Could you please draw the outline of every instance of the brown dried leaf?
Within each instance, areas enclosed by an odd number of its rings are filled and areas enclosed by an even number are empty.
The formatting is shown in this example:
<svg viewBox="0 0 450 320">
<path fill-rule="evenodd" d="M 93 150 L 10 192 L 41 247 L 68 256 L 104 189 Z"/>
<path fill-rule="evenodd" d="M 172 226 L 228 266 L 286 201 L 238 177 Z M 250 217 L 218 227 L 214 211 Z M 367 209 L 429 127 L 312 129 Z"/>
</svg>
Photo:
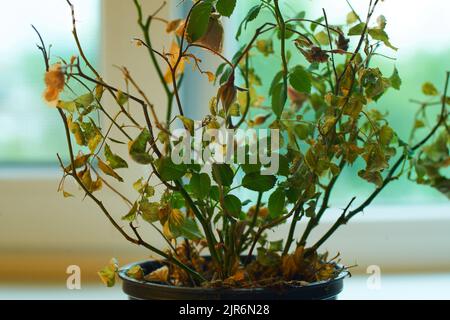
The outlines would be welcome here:
<svg viewBox="0 0 450 320">
<path fill-rule="evenodd" d="M 154 282 L 168 282 L 169 278 L 169 270 L 167 266 L 164 266 L 154 271 L 148 275 L 145 276 L 145 280 L 147 281 Z"/>
</svg>

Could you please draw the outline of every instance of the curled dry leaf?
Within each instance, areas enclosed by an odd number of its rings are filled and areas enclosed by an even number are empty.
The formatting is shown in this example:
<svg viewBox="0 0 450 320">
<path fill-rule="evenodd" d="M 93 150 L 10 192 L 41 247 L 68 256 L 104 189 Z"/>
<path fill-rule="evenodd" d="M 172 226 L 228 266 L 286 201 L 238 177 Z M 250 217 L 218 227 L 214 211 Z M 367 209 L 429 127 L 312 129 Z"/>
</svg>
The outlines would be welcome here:
<svg viewBox="0 0 450 320">
<path fill-rule="evenodd" d="M 58 103 L 60 93 L 64 90 L 65 82 L 65 77 L 61 63 L 58 63 L 51 66 L 49 70 L 45 75 L 45 79 L 46 88 L 44 92 L 44 99 L 48 105 L 56 107 Z"/>
<path fill-rule="evenodd" d="M 328 53 L 320 48 L 321 47 L 314 46 L 309 49 L 305 50 L 306 49 L 298 48 L 301 52 L 310 63 L 324 63 L 328 61 L 329 57 Z"/>
<path fill-rule="evenodd" d="M 208 81 L 212 83 L 215 81 L 215 77 L 214 73 L 213 73 L 209 71 L 205 71 L 207 72 L 203 72 L 207 75 L 208 79 Z"/>
<path fill-rule="evenodd" d="M 183 23 L 184 25 L 184 20 L 180 19 L 177 19 L 170 21 L 167 23 L 166 30 L 167 33 L 176 32 Z"/>
<path fill-rule="evenodd" d="M 346 38 L 343 33 L 340 33 L 338 39 L 336 40 L 336 44 L 338 49 L 346 52 L 347 51 L 349 47 L 350 39 Z"/>
<path fill-rule="evenodd" d="M 144 278 L 144 272 L 142 268 L 138 265 L 136 265 L 132 267 L 127 271 L 127 275 L 132 278 L 138 280 L 143 280 Z"/>
<path fill-rule="evenodd" d="M 268 208 L 264 207 L 261 207 L 258 212 L 258 217 L 263 219 L 267 217 L 269 214 Z M 254 206 L 249 209 L 248 214 L 249 217 L 254 217 L 256 209 L 256 206 Z"/>
<path fill-rule="evenodd" d="M 168 282 L 169 278 L 169 270 L 167 266 L 165 266 L 160 268 L 145 276 L 145 280 L 147 281 L 154 282 Z"/>
<path fill-rule="evenodd" d="M 168 69 L 164 77 L 165 82 L 169 84 L 173 82 L 171 67 L 172 68 L 174 68 L 179 58 L 180 50 L 180 48 L 178 44 L 174 41 L 173 40 L 171 47 L 170 52 L 165 54 L 168 58 L 171 68 L 169 68 Z M 187 58 L 186 57 L 182 57 L 178 65 L 176 70 L 174 71 L 175 75 L 175 79 L 177 78 L 184 73 L 185 68 L 185 64 L 187 60 Z"/>
<path fill-rule="evenodd" d="M 210 19 L 207 31 L 204 36 L 194 43 L 202 45 L 220 54 L 223 50 L 224 30 L 222 24 L 218 18 L 213 15 Z"/>
<path fill-rule="evenodd" d="M 307 100 L 308 99 L 308 95 L 304 93 L 299 92 L 291 87 L 289 87 L 288 90 L 288 95 L 291 101 L 295 107 L 296 111 L 299 111 L 300 109 Z"/>
<path fill-rule="evenodd" d="M 108 287 L 113 287 L 115 284 L 116 278 L 116 274 L 118 270 L 118 263 L 117 259 L 113 258 L 108 265 L 98 272 L 98 274 L 102 282 Z"/>
<path fill-rule="evenodd" d="M 223 284 L 228 286 L 232 286 L 234 287 L 238 286 L 248 279 L 248 276 L 245 270 L 243 269 L 239 269 L 234 275 L 224 280 Z"/>
<path fill-rule="evenodd" d="M 232 75 L 228 81 L 218 89 L 218 97 L 219 97 L 223 107 L 226 111 L 234 104 L 237 98 L 237 95 L 238 91 L 235 85 L 234 84 L 234 76 Z"/>
</svg>

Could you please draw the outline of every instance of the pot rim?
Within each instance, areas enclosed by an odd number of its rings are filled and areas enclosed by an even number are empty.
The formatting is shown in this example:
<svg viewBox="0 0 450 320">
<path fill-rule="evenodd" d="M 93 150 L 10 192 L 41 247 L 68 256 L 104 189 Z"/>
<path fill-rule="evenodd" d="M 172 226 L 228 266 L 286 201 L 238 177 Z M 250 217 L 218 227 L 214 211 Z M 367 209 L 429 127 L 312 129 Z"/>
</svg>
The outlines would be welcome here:
<svg viewBox="0 0 450 320">
<path fill-rule="evenodd" d="M 187 287 L 177 286 L 145 281 L 135 279 L 128 276 L 126 271 L 137 265 L 141 266 L 141 265 L 153 262 L 158 263 L 158 260 L 146 260 L 138 262 L 131 263 L 122 267 L 117 271 L 120 279 L 125 282 L 131 282 L 138 285 L 164 289 L 172 289 L 182 293 L 193 293 L 197 292 L 210 293 L 214 293 L 225 290 L 240 293 L 263 292 L 272 288 L 268 287 L 242 288 L 223 288 L 219 287 L 217 288 Z M 319 288 L 331 285 L 338 282 L 342 281 L 346 278 L 352 276 L 348 270 L 343 270 L 337 277 L 331 280 L 327 280 L 310 283 L 304 286 L 291 285 L 288 287 L 292 289 L 305 288 Z M 335 265 L 338 267 L 343 267 L 340 265 Z"/>
</svg>

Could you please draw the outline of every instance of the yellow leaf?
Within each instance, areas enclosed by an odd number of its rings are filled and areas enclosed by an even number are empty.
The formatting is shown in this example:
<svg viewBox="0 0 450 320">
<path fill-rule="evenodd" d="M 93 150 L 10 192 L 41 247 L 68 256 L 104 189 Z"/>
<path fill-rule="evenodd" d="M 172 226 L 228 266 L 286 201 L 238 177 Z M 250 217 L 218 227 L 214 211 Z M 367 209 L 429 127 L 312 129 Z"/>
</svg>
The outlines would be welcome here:
<svg viewBox="0 0 450 320">
<path fill-rule="evenodd" d="M 63 191 L 63 195 L 65 199 L 66 198 L 75 197 L 73 195 L 65 191 Z"/>
<path fill-rule="evenodd" d="M 213 83 L 215 80 L 215 76 L 212 72 L 208 71 L 206 71 L 205 74 L 207 75 L 209 82 Z"/>
<path fill-rule="evenodd" d="M 98 161 L 98 166 L 102 172 L 109 176 L 113 177 L 118 180 L 118 181 L 123 182 L 123 178 L 118 175 L 110 166 L 105 163 L 99 158 Z"/>
<path fill-rule="evenodd" d="M 169 278 L 169 270 L 167 266 L 165 266 L 154 271 L 145 277 L 145 280 L 153 282 L 167 282 Z"/>
<path fill-rule="evenodd" d="M 173 41 L 171 47 L 170 52 L 165 55 L 168 56 L 169 63 L 172 68 L 174 68 L 177 62 L 179 57 L 180 49 L 178 45 L 175 41 Z M 180 61 L 175 72 L 175 79 L 179 76 L 184 73 L 185 67 L 186 58 L 184 56 Z M 173 83 L 172 72 L 169 67 L 164 77 L 165 82 L 170 84 Z"/>
<path fill-rule="evenodd" d="M 85 166 L 91 156 L 90 154 L 88 155 L 79 155 L 74 161 L 75 170 L 82 167 Z M 68 173 L 72 170 L 72 163 L 65 168 L 65 172 Z"/>
<path fill-rule="evenodd" d="M 184 21 L 181 19 L 177 19 L 168 22 L 166 28 L 166 32 L 169 33 L 176 31 Z"/>
<path fill-rule="evenodd" d="M 422 90 L 425 95 L 431 96 L 435 96 L 439 95 L 438 91 L 435 86 L 431 83 L 429 82 L 423 83 Z"/>
<path fill-rule="evenodd" d="M 116 274 L 118 270 L 118 263 L 116 259 L 111 259 L 111 260 L 108 266 L 104 267 L 103 269 L 98 272 L 98 274 L 101 280 L 105 285 L 109 287 L 113 287 L 115 284 L 116 278 Z"/>
<path fill-rule="evenodd" d="M 142 268 L 138 265 L 135 265 L 128 270 L 126 274 L 130 277 L 136 280 L 142 280 L 144 277 L 144 272 Z"/>
</svg>

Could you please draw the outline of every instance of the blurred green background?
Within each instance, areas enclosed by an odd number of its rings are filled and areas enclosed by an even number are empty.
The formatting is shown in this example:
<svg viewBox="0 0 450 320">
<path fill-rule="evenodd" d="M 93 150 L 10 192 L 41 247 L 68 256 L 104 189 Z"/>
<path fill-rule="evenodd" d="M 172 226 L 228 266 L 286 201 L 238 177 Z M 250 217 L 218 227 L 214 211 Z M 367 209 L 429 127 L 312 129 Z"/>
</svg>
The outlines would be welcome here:
<svg viewBox="0 0 450 320">
<path fill-rule="evenodd" d="M 58 56 L 68 60 L 77 51 L 71 37 L 71 25 L 70 10 L 65 1 L 55 0 L 42 0 L 38 1 L 11 1 L 2 4 L 5 10 L 0 10 L 0 30 L 2 42 L 0 50 L 0 167 L 43 166 L 49 166 L 56 165 L 56 153 L 66 150 L 66 143 L 62 134 L 63 127 L 55 110 L 47 106 L 41 97 L 44 89 L 43 81 L 45 69 L 41 53 L 36 46 L 38 39 L 36 34 L 30 25 L 30 22 L 40 31 L 48 45 L 52 45 L 52 62 L 58 62 Z M 100 0 L 77 1 L 77 11 L 83 19 L 79 22 L 79 32 L 84 44 L 87 55 L 97 61 L 101 42 L 100 17 Z M 52 10 L 36 14 L 43 8 L 52 8 Z M 11 14 L 11 12 L 21 12 L 20 16 Z M 18 23 L 16 19 L 21 19 L 22 23 Z"/>
</svg>

